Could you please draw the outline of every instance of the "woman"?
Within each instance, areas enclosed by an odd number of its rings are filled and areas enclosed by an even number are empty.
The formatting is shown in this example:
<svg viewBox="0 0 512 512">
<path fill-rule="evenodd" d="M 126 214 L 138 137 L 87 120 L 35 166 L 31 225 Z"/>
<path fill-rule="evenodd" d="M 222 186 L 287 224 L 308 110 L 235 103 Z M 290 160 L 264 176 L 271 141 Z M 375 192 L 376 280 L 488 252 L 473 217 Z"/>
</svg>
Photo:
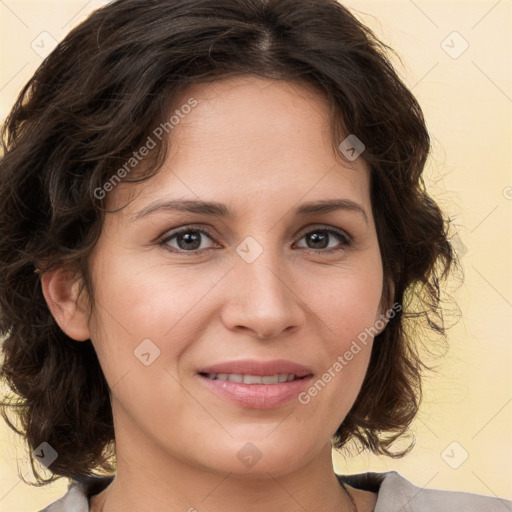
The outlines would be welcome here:
<svg viewBox="0 0 512 512">
<path fill-rule="evenodd" d="M 69 492 L 44 512 L 147 510 L 248 510 L 368 511 L 501 510 L 512 502 L 475 494 L 421 489 L 395 472 L 337 476 L 332 467 L 332 445 L 339 450 L 352 440 L 379 455 L 404 455 L 392 445 L 406 433 L 420 405 L 422 362 L 414 344 L 414 327 L 422 320 L 444 335 L 439 286 L 456 264 L 441 211 L 425 191 L 421 178 L 430 145 L 421 109 L 388 62 L 383 44 L 335 0 L 184 0 L 118 0 L 93 13 L 57 46 L 26 86 L 4 126 L 0 187 L 0 306 L 4 356 L 2 377 L 26 402 L 17 410 L 30 448 L 33 472 L 41 483 L 69 477 Z M 32 463 L 35 459 L 52 472 L 52 479 L 43 480 Z"/>
</svg>

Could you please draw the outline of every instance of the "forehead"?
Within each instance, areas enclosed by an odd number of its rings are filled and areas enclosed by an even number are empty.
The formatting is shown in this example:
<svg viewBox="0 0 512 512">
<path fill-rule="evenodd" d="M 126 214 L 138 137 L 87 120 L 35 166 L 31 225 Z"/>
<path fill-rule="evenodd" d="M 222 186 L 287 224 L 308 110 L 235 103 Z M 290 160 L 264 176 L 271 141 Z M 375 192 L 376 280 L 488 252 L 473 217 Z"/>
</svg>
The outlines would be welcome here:
<svg viewBox="0 0 512 512">
<path fill-rule="evenodd" d="M 117 203 L 131 199 L 128 212 L 138 209 L 141 204 L 172 193 L 173 197 L 182 197 L 231 202 L 234 195 L 244 201 L 264 196 L 267 201 L 283 200 L 283 192 L 292 200 L 308 199 L 346 196 L 368 205 L 369 195 L 369 171 L 362 157 L 349 163 L 333 150 L 330 105 L 326 97 L 314 87 L 299 83 L 280 81 L 248 76 L 243 76 L 207 83 L 192 84 L 173 100 L 173 106 L 166 118 L 169 142 L 169 152 L 162 167 L 155 176 L 139 185 L 120 185 L 116 191 Z M 183 107 L 193 104 L 193 108 Z"/>
</svg>

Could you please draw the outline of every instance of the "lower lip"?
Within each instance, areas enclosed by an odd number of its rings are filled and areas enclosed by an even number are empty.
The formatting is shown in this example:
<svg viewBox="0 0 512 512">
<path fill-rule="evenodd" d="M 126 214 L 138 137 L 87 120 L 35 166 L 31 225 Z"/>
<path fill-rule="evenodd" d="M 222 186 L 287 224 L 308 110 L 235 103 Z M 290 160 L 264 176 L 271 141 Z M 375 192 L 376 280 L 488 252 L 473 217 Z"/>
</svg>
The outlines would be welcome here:
<svg viewBox="0 0 512 512">
<path fill-rule="evenodd" d="M 299 393 L 308 387 L 313 377 L 312 375 L 292 381 L 274 384 L 247 384 L 208 378 L 198 374 L 201 382 L 214 392 L 240 406 L 261 409 L 275 408 L 285 404 L 290 401 L 297 398 Z"/>
</svg>

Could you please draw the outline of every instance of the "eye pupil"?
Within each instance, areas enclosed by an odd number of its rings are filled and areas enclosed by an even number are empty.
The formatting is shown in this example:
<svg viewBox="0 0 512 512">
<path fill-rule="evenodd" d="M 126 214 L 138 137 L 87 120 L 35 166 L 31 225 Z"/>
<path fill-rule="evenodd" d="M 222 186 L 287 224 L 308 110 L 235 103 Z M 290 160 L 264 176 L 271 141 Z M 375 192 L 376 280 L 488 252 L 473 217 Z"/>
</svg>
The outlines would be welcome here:
<svg viewBox="0 0 512 512">
<path fill-rule="evenodd" d="M 314 233 L 310 235 L 309 236 L 309 240 L 313 242 L 314 248 L 324 248 L 326 247 L 325 243 L 327 240 L 327 245 L 328 243 L 328 235 L 324 234 L 319 235 L 318 233 Z M 321 244 L 319 245 L 315 245 L 319 243 Z"/>
<path fill-rule="evenodd" d="M 196 232 L 190 231 L 177 236 L 177 241 L 180 247 L 180 249 L 187 250 L 192 250 L 196 249 L 200 247 L 200 234 Z M 179 242 L 182 240 L 185 240 L 185 245 Z M 189 245 L 192 244 L 192 247 Z"/>
</svg>

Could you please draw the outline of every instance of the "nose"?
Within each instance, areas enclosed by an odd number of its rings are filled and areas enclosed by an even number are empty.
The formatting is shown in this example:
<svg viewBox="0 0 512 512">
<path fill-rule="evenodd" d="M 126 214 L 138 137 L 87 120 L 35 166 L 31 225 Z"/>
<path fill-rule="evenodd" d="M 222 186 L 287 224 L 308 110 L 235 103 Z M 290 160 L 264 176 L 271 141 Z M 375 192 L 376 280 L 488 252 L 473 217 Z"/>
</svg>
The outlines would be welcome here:
<svg viewBox="0 0 512 512">
<path fill-rule="evenodd" d="M 252 263 L 236 254 L 234 260 L 234 267 L 231 271 L 229 279 L 225 287 L 225 298 L 222 310 L 222 320 L 227 329 L 241 332 L 245 331 L 260 339 L 271 338 L 288 335 L 300 329 L 305 324 L 304 302 L 300 296 L 300 290 L 295 289 L 293 276 L 290 270 L 286 268 L 286 262 L 276 254 L 276 250 L 265 249 Z"/>
</svg>

